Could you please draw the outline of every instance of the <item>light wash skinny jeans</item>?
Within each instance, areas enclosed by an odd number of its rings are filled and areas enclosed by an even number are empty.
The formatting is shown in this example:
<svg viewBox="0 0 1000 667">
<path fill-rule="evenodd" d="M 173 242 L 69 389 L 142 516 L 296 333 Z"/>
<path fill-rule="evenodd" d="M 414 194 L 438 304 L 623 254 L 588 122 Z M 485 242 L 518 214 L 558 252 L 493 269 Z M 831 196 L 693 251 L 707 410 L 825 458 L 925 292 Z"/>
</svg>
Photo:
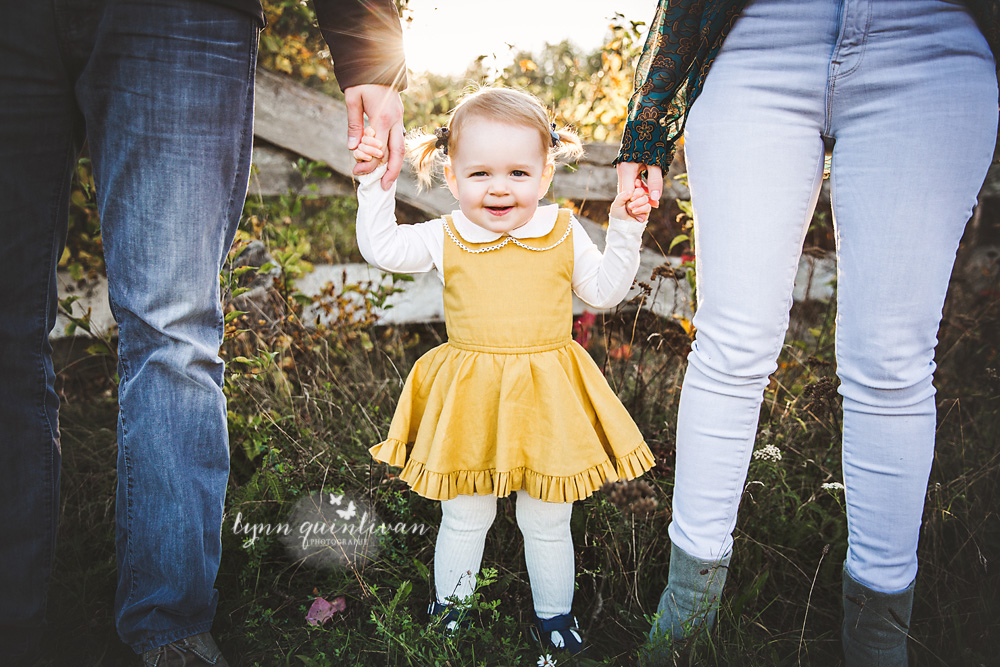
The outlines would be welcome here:
<svg viewBox="0 0 1000 667">
<path fill-rule="evenodd" d="M 753 447 L 763 392 L 783 344 L 798 261 L 822 180 L 825 136 L 834 141 L 831 180 L 838 262 L 836 353 L 843 400 L 843 461 L 849 530 L 848 571 L 869 588 L 891 593 L 909 586 L 917 571 L 916 548 L 935 437 L 934 347 L 956 250 L 991 160 L 997 129 L 998 103 L 995 63 L 987 43 L 962 3 L 942 0 L 751 0 L 726 40 L 691 111 L 686 129 L 686 154 L 694 209 L 698 278 L 697 330 L 680 401 L 672 542 L 694 556 L 710 559 L 728 555 Z"/>
</svg>

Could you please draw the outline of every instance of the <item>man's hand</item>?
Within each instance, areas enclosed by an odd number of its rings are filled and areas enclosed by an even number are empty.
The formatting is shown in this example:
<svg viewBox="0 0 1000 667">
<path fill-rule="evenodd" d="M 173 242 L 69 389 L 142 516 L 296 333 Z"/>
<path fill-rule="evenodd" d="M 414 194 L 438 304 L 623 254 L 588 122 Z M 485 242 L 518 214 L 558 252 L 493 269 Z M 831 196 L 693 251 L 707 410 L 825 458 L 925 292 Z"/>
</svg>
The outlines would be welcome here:
<svg viewBox="0 0 1000 667">
<path fill-rule="evenodd" d="M 637 182 L 641 184 L 639 175 L 644 168 L 647 172 L 646 185 L 651 206 L 658 209 L 663 186 L 662 172 L 659 166 L 627 162 L 623 162 L 616 165 L 618 180 L 618 194 L 624 194 L 627 198 L 631 198 Z"/>
<path fill-rule="evenodd" d="M 364 133 L 364 117 L 367 116 L 377 142 L 388 147 L 388 156 L 380 158 L 388 164 L 387 171 L 381 181 L 383 189 L 388 190 L 401 171 L 404 155 L 403 106 L 398 92 L 392 87 L 374 84 L 364 84 L 348 87 L 345 92 L 348 117 L 348 148 L 353 151 L 361 144 Z M 356 175 L 373 171 L 379 164 L 378 160 L 358 161 L 353 171 Z"/>
</svg>

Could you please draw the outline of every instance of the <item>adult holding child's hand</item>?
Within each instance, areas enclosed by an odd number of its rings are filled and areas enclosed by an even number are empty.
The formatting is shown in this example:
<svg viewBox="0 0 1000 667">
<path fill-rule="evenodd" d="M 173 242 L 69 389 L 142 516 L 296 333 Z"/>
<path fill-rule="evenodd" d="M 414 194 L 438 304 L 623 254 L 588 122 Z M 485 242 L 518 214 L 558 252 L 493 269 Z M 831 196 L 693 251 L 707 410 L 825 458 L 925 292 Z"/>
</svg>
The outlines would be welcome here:
<svg viewBox="0 0 1000 667">
<path fill-rule="evenodd" d="M 345 96 L 348 118 L 347 148 L 352 151 L 357 148 L 365 128 L 365 116 L 388 151 L 388 168 L 382 179 L 382 188 L 387 191 L 401 171 L 404 155 L 403 107 L 399 92 L 406 87 L 405 65 L 401 27 L 395 4 L 389 0 L 374 2 L 358 2 L 354 0 L 314 0 L 319 25 L 335 63 L 337 80 Z M 369 173 L 376 166 L 358 162 L 354 169 L 354 175 Z"/>
<path fill-rule="evenodd" d="M 374 136 L 383 145 L 387 147 L 388 156 L 381 156 L 387 164 L 387 170 L 382 179 L 382 187 L 387 190 L 400 173 L 404 158 L 404 144 L 403 107 L 399 92 L 394 88 L 382 85 L 367 84 L 350 87 L 344 90 L 348 114 L 348 148 L 353 151 L 359 146 L 364 130 L 364 115 L 368 116 L 370 126 L 374 131 Z M 374 162 L 358 162 L 353 171 L 355 175 L 370 173 L 380 163 Z"/>
<path fill-rule="evenodd" d="M 632 193 L 636 177 L 645 169 L 651 199 L 656 203 L 677 142 L 683 133 L 695 226 L 699 308 L 679 406 L 669 574 L 645 655 L 647 664 L 666 664 L 675 646 L 712 628 L 733 553 L 733 531 L 753 449 L 762 398 L 783 343 L 800 255 L 824 177 L 824 153 L 831 150 L 831 186 L 838 255 L 836 360 L 843 405 L 843 470 L 849 542 L 843 569 L 844 620 L 841 635 L 847 666 L 905 667 L 923 503 L 934 452 L 936 420 L 934 347 L 955 254 L 991 160 L 997 130 L 998 104 L 995 54 L 1000 41 L 995 2 L 985 0 L 882 2 L 870 0 L 660 0 L 640 62 L 618 163 L 619 192 Z"/>
<path fill-rule="evenodd" d="M 225 363 L 218 353 L 225 324 L 218 277 L 239 224 L 250 172 L 257 42 L 265 18 L 260 0 L 60 0 L 52 3 L 11 3 L 0 30 L 0 250 L 0 535 L 0 661 L 5 665 L 34 664 L 42 645 L 58 519 L 60 462 L 59 401 L 49 339 L 57 311 L 56 273 L 66 235 L 71 177 L 79 151 L 86 141 L 95 182 L 111 306 L 118 324 L 118 405 L 116 527 L 118 588 L 113 610 L 117 632 L 143 665 L 228 665 L 210 633 L 219 597 L 214 585 L 221 560 L 223 512 L 230 458 L 223 387 Z M 312 0 L 349 107 L 352 148 L 357 145 L 364 115 L 389 146 L 389 168 L 382 185 L 389 188 L 402 162 L 402 107 L 398 93 L 405 85 L 402 32 L 394 0 Z"/>
<path fill-rule="evenodd" d="M 616 165 L 618 185 L 618 193 L 628 198 L 632 196 L 636 188 L 643 183 L 641 176 L 645 175 L 645 186 L 648 192 L 648 198 L 652 207 L 658 207 L 663 187 L 662 169 L 654 164 L 645 164 L 633 162 L 620 162 Z"/>
</svg>

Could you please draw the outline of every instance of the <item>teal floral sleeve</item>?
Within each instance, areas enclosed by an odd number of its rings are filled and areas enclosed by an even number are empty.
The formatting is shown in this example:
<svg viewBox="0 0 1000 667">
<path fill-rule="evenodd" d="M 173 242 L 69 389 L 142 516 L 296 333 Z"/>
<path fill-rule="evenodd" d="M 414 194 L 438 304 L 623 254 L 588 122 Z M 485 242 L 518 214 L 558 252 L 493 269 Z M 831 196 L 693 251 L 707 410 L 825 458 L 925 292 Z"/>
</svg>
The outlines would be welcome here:
<svg viewBox="0 0 1000 667">
<path fill-rule="evenodd" d="M 747 0 L 660 0 L 636 69 L 635 90 L 629 105 L 629 111 L 620 152 L 615 162 L 631 162 L 658 166 L 666 171 L 674 155 L 676 142 L 681 136 L 688 110 L 700 91 L 710 66 L 723 41 Z"/>
<path fill-rule="evenodd" d="M 710 67 L 724 40 L 748 0 L 660 0 L 636 69 L 635 90 L 631 99 L 620 152 L 614 163 L 629 162 L 658 166 L 666 172 L 673 157 L 677 142 L 682 135 L 687 114 L 701 90 Z M 1000 2 L 996 0 L 964 0 L 997 57 L 1000 50 Z"/>
</svg>

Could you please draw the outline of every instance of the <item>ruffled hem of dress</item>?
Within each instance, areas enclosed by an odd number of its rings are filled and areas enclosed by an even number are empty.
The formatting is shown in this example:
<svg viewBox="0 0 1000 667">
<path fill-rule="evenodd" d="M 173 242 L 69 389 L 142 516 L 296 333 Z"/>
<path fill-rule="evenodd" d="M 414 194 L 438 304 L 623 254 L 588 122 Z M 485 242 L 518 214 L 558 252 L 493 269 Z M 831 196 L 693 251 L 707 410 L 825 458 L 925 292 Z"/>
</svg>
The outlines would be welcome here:
<svg viewBox="0 0 1000 667">
<path fill-rule="evenodd" d="M 388 439 L 370 448 L 369 451 L 374 459 L 396 467 L 402 467 L 406 465 L 407 453 L 407 445 L 402 441 L 394 439 Z"/>
<path fill-rule="evenodd" d="M 645 472 L 651 469 L 655 464 L 655 458 L 646 443 L 644 441 L 631 452 L 623 457 L 617 458 L 615 462 L 619 479 L 623 481 L 637 478 Z"/>
<path fill-rule="evenodd" d="M 488 494 L 504 497 L 522 488 L 531 496 L 542 501 L 567 503 L 585 499 L 602 487 L 605 482 L 634 479 L 653 466 L 656 461 L 644 441 L 628 454 L 613 461 L 608 460 L 572 476 L 558 477 L 544 474 L 525 468 L 508 471 L 487 470 L 440 473 L 427 470 L 422 462 L 407 458 L 407 444 L 399 440 L 389 439 L 370 448 L 371 455 L 377 460 L 403 469 L 398 477 L 408 483 L 413 491 L 424 497 L 435 500 L 450 500 L 459 495 Z"/>
</svg>

